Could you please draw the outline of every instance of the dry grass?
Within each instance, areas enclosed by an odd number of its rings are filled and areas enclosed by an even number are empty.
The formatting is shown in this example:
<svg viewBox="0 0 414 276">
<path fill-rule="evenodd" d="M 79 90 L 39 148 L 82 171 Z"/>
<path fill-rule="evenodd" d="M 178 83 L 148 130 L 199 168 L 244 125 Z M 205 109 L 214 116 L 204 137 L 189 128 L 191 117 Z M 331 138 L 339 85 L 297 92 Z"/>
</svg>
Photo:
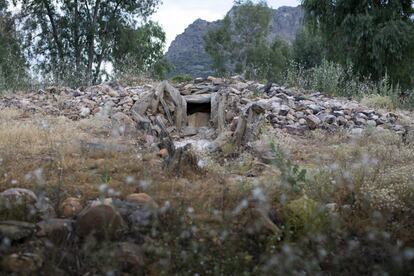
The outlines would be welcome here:
<svg viewBox="0 0 414 276">
<path fill-rule="evenodd" d="M 74 122 L 62 117 L 52 117 L 24 116 L 20 111 L 8 109 L 0 111 L 0 145 L 1 167 L 0 190 L 15 186 L 32 188 L 41 186 L 51 190 L 60 189 L 64 196 L 81 196 L 87 200 L 102 195 L 100 185 L 105 184 L 111 194 L 118 194 L 122 197 L 138 188 L 151 194 L 162 203 L 168 201 L 176 205 L 186 204 L 207 213 L 227 206 L 233 208 L 242 200 L 258 185 L 262 186 L 270 193 L 269 187 L 275 191 L 278 186 L 280 173 L 274 166 L 262 164 L 253 156 L 246 152 L 236 159 L 224 160 L 210 160 L 207 175 L 194 175 L 181 178 L 173 178 L 163 172 L 161 159 L 156 156 L 156 152 L 138 149 L 142 141 L 138 138 L 112 137 L 111 121 L 100 118 L 95 118 L 78 122 Z M 414 170 L 414 151 L 409 145 L 405 145 L 397 135 L 387 132 L 370 133 L 368 130 L 363 137 L 351 137 L 343 132 L 330 135 L 321 131 L 315 131 L 304 137 L 293 136 L 277 130 L 268 130 L 275 143 L 279 144 L 292 160 L 308 170 L 308 175 L 315 175 L 328 174 L 330 179 L 338 180 L 339 174 L 352 174 L 356 180 L 363 182 L 358 184 L 361 193 L 370 194 L 378 206 L 394 204 L 400 208 L 404 205 L 397 203 L 406 200 L 412 189 L 413 181 L 410 172 Z M 334 200 L 337 186 L 333 187 L 318 179 L 317 189 L 328 189 L 330 193 L 319 192 L 320 201 L 329 202 Z"/>
<path fill-rule="evenodd" d="M 305 265 L 313 262 L 314 251 L 303 244 L 310 240 L 318 244 L 321 233 L 310 233 L 305 229 L 319 229 L 332 244 L 333 251 L 344 250 L 342 241 L 354 235 L 362 240 L 374 229 L 384 231 L 404 245 L 414 242 L 414 237 L 411 224 L 414 207 L 414 148 L 395 133 L 367 131 L 360 137 L 352 137 L 345 133 L 328 134 L 321 131 L 312 132 L 305 137 L 293 136 L 278 130 L 265 130 L 266 134 L 286 152 L 286 159 L 307 169 L 306 180 L 299 191 L 293 189 L 292 184 L 283 182 L 281 168 L 274 164 L 263 164 L 252 153 L 246 152 L 237 157 L 224 159 L 219 156 L 211 156 L 205 160 L 210 161 L 205 174 L 192 174 L 176 177 L 164 173 L 162 161 L 153 150 L 143 145 L 144 137 L 113 137 L 111 122 L 100 117 L 76 122 L 63 118 L 29 116 L 16 110 L 1 110 L 0 115 L 0 190 L 16 186 L 39 190 L 45 190 L 55 203 L 67 196 L 79 196 L 85 201 L 101 196 L 112 196 L 122 198 L 138 189 L 151 195 L 162 206 L 169 203 L 177 213 L 177 217 L 164 218 L 172 236 L 160 241 L 164 245 L 168 243 L 168 250 L 181 252 L 182 248 L 172 241 L 182 233 L 177 231 L 192 231 L 197 228 L 192 241 L 203 250 L 198 257 L 194 255 L 191 260 L 178 258 L 182 265 L 188 266 L 188 272 L 199 267 L 199 261 L 210 258 L 210 262 L 222 262 L 222 273 L 226 268 L 244 270 L 243 266 L 251 268 L 253 255 L 258 253 L 263 258 L 283 257 L 283 249 L 291 242 L 296 243 L 301 253 L 310 250 L 304 258 Z M 291 202 L 300 203 L 304 195 L 316 206 L 323 206 L 328 203 L 335 203 L 339 206 L 340 224 L 327 223 L 324 215 L 317 220 L 324 224 L 305 228 L 306 224 L 313 224 L 312 216 L 305 212 L 306 223 L 300 215 L 295 220 L 287 210 Z M 275 213 L 277 222 L 284 226 L 285 243 L 276 242 L 267 231 L 248 236 L 258 217 L 248 211 L 251 202 L 259 202 Z M 381 220 L 371 218 L 378 212 L 383 216 Z M 342 206 L 350 206 L 351 213 L 341 210 Z M 223 232 L 230 236 L 227 240 L 222 238 Z M 334 262 L 342 262 L 342 254 Z M 250 243 L 254 244 L 253 249 L 245 247 Z M 239 259 L 234 259 L 238 252 L 242 252 Z M 169 272 L 177 271 L 173 266 Z M 385 245 L 393 245 L 390 240 Z"/>
<path fill-rule="evenodd" d="M 364 97 L 361 99 L 361 103 L 366 106 L 372 108 L 388 110 L 391 111 L 396 109 L 395 105 L 391 97 L 390 96 L 386 96 L 371 94 L 373 95 L 368 95 Z"/>
</svg>

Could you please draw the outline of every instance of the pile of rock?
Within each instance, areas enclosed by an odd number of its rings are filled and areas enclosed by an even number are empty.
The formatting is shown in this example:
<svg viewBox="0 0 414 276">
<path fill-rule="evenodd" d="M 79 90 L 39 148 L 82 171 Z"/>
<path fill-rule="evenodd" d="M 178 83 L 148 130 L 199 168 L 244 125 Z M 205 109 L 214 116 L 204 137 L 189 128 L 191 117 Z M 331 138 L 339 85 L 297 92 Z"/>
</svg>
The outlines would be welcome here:
<svg viewBox="0 0 414 276">
<path fill-rule="evenodd" d="M 353 129 L 358 128 L 373 127 L 390 129 L 400 133 L 405 131 L 403 126 L 399 122 L 398 114 L 382 111 L 376 111 L 363 106 L 355 101 L 337 99 L 324 96 L 319 93 L 303 93 L 294 89 L 289 89 L 275 85 L 270 87 L 251 81 L 246 81 L 239 77 L 228 79 L 210 77 L 206 79 L 199 78 L 189 83 L 178 84 L 174 87 L 167 82 L 163 82 L 155 87 L 149 85 L 134 87 L 123 87 L 117 84 L 104 84 L 81 89 L 59 88 L 54 87 L 34 93 L 4 96 L 0 100 L 0 108 L 10 107 L 19 108 L 29 112 L 40 112 L 48 114 L 66 116 L 74 120 L 100 115 L 112 118 L 115 125 L 121 129 L 124 134 L 138 129 L 157 134 L 164 132 L 181 136 L 196 135 L 201 127 L 212 127 L 220 133 L 227 129 L 236 129 L 241 116 L 249 116 L 247 110 L 253 106 L 260 107 L 260 112 L 267 121 L 277 128 L 285 129 L 291 133 L 300 134 L 308 130 L 320 129 L 335 130 L 340 128 Z"/>
<path fill-rule="evenodd" d="M 34 273 L 43 267 L 45 260 L 45 254 L 41 251 L 52 244 L 58 247 L 93 240 L 103 241 L 102 240 L 119 242 L 120 248 L 116 248 L 118 253 L 123 248 L 130 254 L 140 256 L 140 247 L 132 241 L 137 241 L 153 228 L 159 211 L 159 206 L 150 196 L 144 193 L 131 194 L 123 200 L 110 198 L 102 200 L 98 199 L 90 202 L 85 206 L 80 198 L 68 198 L 64 200 L 56 212 L 49 212 L 47 216 L 42 216 L 42 210 L 35 207 L 39 202 L 39 197 L 32 190 L 13 188 L 0 193 L 0 213 L 4 216 L 0 218 L 0 251 L 3 255 L 0 259 L 0 270 L 18 273 Z M 24 210 L 32 210 L 30 216 L 24 212 L 15 212 L 16 208 Z M 130 240 L 130 246 L 125 247 L 121 241 Z M 137 260 L 141 263 L 142 258 L 131 258 Z M 41 245 L 34 248 L 33 244 Z"/>
<path fill-rule="evenodd" d="M 306 95 L 293 90 L 284 89 L 279 87 L 273 87 L 269 93 L 267 101 L 269 113 L 268 118 L 275 127 L 284 128 L 296 133 L 319 128 L 329 130 L 336 130 L 340 128 L 353 129 L 357 128 L 374 127 L 389 129 L 399 132 L 404 132 L 404 127 L 398 123 L 398 115 L 390 112 L 380 112 L 365 107 L 355 101 L 335 99 L 329 98 L 317 93 Z"/>
</svg>

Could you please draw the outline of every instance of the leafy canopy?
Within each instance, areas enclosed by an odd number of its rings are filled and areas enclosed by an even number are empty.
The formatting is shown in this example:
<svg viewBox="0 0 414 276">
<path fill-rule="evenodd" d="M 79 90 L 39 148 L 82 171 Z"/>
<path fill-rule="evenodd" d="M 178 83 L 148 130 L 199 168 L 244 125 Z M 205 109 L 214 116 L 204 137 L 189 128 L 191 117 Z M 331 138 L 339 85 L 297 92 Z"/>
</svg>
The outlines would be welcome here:
<svg viewBox="0 0 414 276">
<path fill-rule="evenodd" d="M 364 77 L 370 77 L 374 80 L 378 80 L 388 74 L 395 83 L 399 83 L 404 86 L 414 86 L 414 77 L 412 73 L 414 69 L 414 24 L 412 18 L 414 13 L 412 0 L 395 0 L 391 1 L 373 0 L 339 0 L 335 1 L 303 0 L 302 4 L 305 10 L 308 24 L 316 31 L 321 32 L 328 59 L 343 64 L 350 63 L 354 64 L 356 70 Z"/>
<path fill-rule="evenodd" d="M 0 3 L 0 90 L 17 89 L 27 84 L 28 79 L 27 68 L 26 64 L 19 46 L 19 38 L 14 21 L 10 13 L 7 12 L 8 4 L 7 6 L 7 1 L 3 0 Z"/>
<path fill-rule="evenodd" d="M 227 73 L 239 73 L 244 74 L 247 78 L 260 79 L 277 79 L 283 69 L 287 65 L 290 54 L 289 45 L 282 41 L 278 40 L 272 42 L 268 40 L 269 34 L 272 11 L 267 5 L 265 1 L 260 1 L 256 3 L 252 1 L 236 1 L 233 8 L 224 19 L 223 23 L 217 28 L 209 31 L 204 38 L 206 51 L 211 57 L 213 61 L 213 67 L 220 76 Z"/>
<path fill-rule="evenodd" d="M 135 70 L 145 70 L 158 59 L 162 51 L 165 40 L 165 35 L 159 26 L 147 20 L 150 15 L 154 13 L 160 1 L 156 0 L 143 0 L 137 1 L 119 0 L 19 0 L 14 3 L 22 7 L 20 17 L 23 25 L 25 54 L 32 60 L 36 60 L 37 68 L 41 74 L 56 82 L 71 83 L 71 79 L 77 81 L 71 84 L 89 84 L 99 82 L 101 78 L 107 74 L 111 64 L 117 71 L 125 68 L 125 58 L 136 59 L 134 64 L 131 60 Z"/>
</svg>

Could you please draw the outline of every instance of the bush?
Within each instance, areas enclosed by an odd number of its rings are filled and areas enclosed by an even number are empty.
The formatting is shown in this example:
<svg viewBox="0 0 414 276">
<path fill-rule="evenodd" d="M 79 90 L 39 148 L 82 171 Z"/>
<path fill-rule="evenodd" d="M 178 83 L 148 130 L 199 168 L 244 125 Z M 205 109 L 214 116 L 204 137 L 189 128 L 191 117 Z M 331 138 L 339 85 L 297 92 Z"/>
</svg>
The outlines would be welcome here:
<svg viewBox="0 0 414 276">
<path fill-rule="evenodd" d="M 354 70 L 352 64 L 345 67 L 335 63 L 324 60 L 319 66 L 309 69 L 305 69 L 306 67 L 298 63 L 292 62 L 287 70 L 284 82 L 288 86 L 318 91 L 333 96 L 350 97 L 358 99 L 364 98 L 364 104 L 373 107 L 384 108 L 389 110 L 393 110 L 397 107 L 409 108 L 410 109 L 414 107 L 414 93 L 410 91 L 402 91 L 399 85 L 393 85 L 387 73 L 379 82 L 374 82 L 366 79 L 362 81 Z"/>
<path fill-rule="evenodd" d="M 172 76 L 171 81 L 178 83 L 184 82 L 188 82 L 192 81 L 193 78 L 191 76 L 185 75 L 178 75 L 173 77 Z"/>
</svg>

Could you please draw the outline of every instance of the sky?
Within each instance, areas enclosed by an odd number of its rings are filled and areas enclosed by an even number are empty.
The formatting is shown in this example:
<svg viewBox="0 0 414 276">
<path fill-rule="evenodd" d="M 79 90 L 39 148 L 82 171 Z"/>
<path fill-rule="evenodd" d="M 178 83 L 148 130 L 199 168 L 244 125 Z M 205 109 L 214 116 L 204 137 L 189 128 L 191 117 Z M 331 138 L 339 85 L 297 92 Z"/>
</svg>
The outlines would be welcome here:
<svg viewBox="0 0 414 276">
<path fill-rule="evenodd" d="M 232 7 L 234 0 L 162 0 L 163 2 L 155 15 L 151 18 L 159 23 L 160 23 L 167 35 L 166 51 L 177 35 L 183 33 L 187 26 L 199 18 L 209 21 L 214 21 L 223 18 L 225 15 Z M 268 0 L 268 5 L 274 8 L 277 8 L 281 6 L 296 6 L 300 4 L 300 0 Z"/>
</svg>

